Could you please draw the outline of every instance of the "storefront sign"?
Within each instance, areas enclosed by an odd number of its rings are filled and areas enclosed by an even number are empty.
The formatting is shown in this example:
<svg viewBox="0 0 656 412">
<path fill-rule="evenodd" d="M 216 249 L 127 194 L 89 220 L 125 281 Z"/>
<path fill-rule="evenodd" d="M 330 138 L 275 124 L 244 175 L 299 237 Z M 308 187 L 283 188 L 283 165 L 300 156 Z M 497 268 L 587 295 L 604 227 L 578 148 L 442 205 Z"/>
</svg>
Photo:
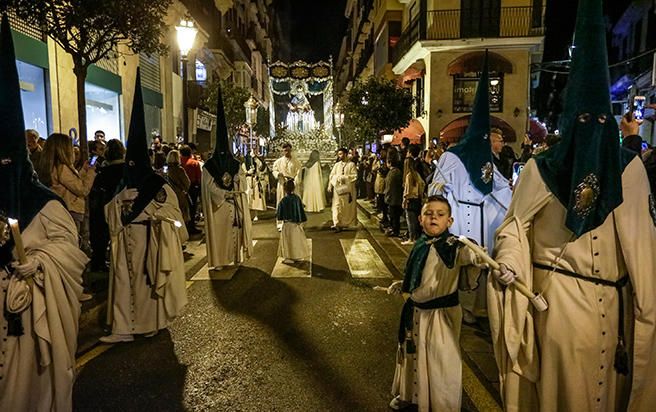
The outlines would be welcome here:
<svg viewBox="0 0 656 412">
<path fill-rule="evenodd" d="M 198 110 L 197 115 L 197 128 L 202 130 L 211 131 L 213 126 L 216 121 L 216 116 L 208 112 L 202 110 Z"/>
<path fill-rule="evenodd" d="M 458 77 L 454 77 L 453 98 L 453 113 L 471 113 L 476 92 L 477 85 L 479 81 L 479 77 Z M 503 112 L 503 77 L 490 77 L 490 112 Z"/>
</svg>

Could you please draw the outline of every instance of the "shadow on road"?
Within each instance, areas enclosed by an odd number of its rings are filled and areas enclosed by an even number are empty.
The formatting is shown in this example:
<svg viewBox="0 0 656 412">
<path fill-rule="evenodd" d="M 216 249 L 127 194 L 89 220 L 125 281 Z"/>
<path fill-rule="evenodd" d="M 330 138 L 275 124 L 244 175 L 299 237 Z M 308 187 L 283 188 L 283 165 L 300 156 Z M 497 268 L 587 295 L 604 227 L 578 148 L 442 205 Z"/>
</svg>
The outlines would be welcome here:
<svg viewBox="0 0 656 412">
<path fill-rule="evenodd" d="M 101 356 L 87 363 L 78 376 L 73 390 L 74 411 L 183 411 L 183 393 L 187 367 L 179 363 L 174 351 L 174 346 L 168 330 L 164 329 L 156 336 L 150 339 L 138 338 L 132 343 L 118 344 Z"/>
</svg>

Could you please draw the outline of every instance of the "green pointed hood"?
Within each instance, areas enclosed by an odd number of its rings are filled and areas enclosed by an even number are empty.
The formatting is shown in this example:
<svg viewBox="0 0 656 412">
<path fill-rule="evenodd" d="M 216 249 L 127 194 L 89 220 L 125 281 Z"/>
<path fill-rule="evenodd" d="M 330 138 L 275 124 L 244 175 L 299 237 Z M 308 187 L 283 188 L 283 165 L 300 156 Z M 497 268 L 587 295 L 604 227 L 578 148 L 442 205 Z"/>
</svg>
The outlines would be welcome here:
<svg viewBox="0 0 656 412">
<path fill-rule="evenodd" d="M 610 212 L 622 203 L 622 192 L 621 173 L 632 157 L 629 153 L 621 150 L 617 123 L 612 114 L 609 87 L 609 77 L 605 28 L 601 0 L 579 0 L 571 68 L 566 89 L 565 103 L 559 126 L 562 139 L 555 147 L 535 159 L 542 177 L 549 189 L 567 209 L 566 226 L 578 237 L 602 224 Z"/>
<path fill-rule="evenodd" d="M 467 170 L 473 185 L 483 194 L 489 194 L 493 187 L 493 164 L 491 148 L 489 139 L 490 127 L 489 88 L 488 54 L 486 49 L 484 60 L 483 71 L 478 83 L 471 116 L 466 132 L 457 145 L 448 150 L 459 157 Z"/>
<path fill-rule="evenodd" d="M 0 181 L 4 183 L 0 193 L 0 214 L 18 220 L 21 230 L 25 229 L 36 215 L 49 200 L 61 200 L 51 191 L 39 182 L 34 171 L 28 156 L 25 137 L 25 128 L 17 67 L 12 36 L 7 15 L 3 13 L 0 31 L 0 96 L 0 123 L 3 127 L 0 139 Z M 11 239 L 0 248 L 0 267 L 8 264 L 12 259 L 13 240 Z"/>
<path fill-rule="evenodd" d="M 222 95 L 221 86 L 218 87 L 217 108 L 217 119 L 215 149 L 212 157 L 204 164 L 204 168 L 212 175 L 216 183 L 225 190 L 232 190 L 234 185 L 233 178 L 239 171 L 241 164 L 233 155 L 230 148 L 227 125 Z"/>
</svg>

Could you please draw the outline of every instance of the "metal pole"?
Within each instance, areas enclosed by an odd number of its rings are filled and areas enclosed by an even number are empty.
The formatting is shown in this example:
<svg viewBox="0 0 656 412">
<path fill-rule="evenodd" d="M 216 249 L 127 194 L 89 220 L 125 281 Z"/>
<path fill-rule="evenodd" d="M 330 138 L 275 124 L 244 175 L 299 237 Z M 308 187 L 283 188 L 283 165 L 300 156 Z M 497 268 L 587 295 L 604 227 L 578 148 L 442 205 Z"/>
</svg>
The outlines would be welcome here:
<svg viewBox="0 0 656 412">
<path fill-rule="evenodd" d="M 187 86 L 187 57 L 185 56 L 181 58 L 182 64 L 182 79 L 183 109 L 182 115 L 183 127 L 183 131 L 182 135 L 184 144 L 189 143 L 189 133 L 187 103 L 188 105 Z"/>
</svg>

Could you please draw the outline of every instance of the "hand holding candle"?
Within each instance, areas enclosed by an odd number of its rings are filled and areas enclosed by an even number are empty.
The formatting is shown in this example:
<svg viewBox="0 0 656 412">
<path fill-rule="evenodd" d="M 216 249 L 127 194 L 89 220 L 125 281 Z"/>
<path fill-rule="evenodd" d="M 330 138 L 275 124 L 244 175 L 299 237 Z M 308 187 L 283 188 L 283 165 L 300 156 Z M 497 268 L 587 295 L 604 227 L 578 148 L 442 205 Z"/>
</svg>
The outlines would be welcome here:
<svg viewBox="0 0 656 412">
<path fill-rule="evenodd" d="M 23 265 L 27 263 L 27 257 L 24 248 L 21 234 L 18 221 L 9 217 L 8 222 L 11 228 L 12 235 L 14 242 L 16 253 L 17 253 L 19 262 Z"/>
</svg>

